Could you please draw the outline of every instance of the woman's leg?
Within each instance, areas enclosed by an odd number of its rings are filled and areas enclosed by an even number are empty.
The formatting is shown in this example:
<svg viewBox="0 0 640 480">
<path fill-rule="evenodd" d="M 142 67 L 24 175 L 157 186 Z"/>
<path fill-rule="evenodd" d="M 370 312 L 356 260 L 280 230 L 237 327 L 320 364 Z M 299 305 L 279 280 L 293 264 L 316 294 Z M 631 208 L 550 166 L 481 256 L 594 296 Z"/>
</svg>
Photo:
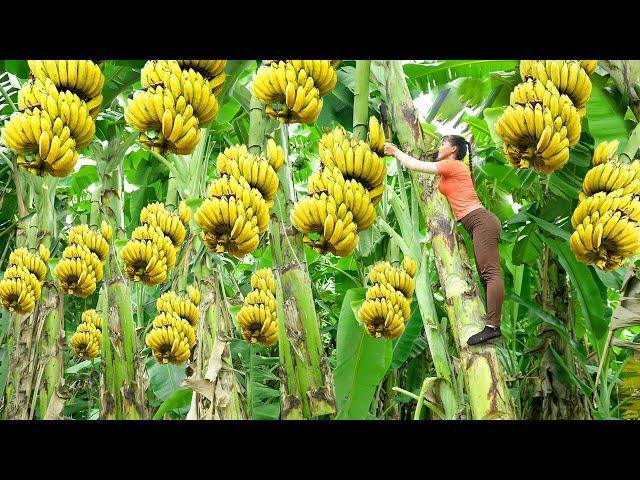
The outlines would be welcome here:
<svg viewBox="0 0 640 480">
<path fill-rule="evenodd" d="M 498 249 L 500 232 L 500 224 L 497 218 L 489 212 L 485 211 L 482 223 L 475 228 L 473 234 L 473 241 L 478 272 L 486 289 L 487 309 L 486 324 L 493 327 L 500 327 L 502 305 L 504 300 L 504 286 L 500 266 L 500 258 Z"/>
</svg>

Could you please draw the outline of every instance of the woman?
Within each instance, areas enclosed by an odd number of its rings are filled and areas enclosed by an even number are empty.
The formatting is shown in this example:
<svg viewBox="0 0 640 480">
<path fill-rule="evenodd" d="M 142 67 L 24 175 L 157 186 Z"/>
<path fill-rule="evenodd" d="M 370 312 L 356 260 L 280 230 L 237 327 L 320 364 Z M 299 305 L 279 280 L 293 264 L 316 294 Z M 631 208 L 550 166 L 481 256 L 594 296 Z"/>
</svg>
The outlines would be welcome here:
<svg viewBox="0 0 640 480">
<path fill-rule="evenodd" d="M 500 269 L 500 259 L 498 248 L 501 225 L 497 217 L 485 209 L 477 196 L 472 178 L 471 171 L 463 161 L 469 149 L 468 143 L 463 137 L 455 135 L 443 136 L 436 162 L 420 161 L 404 153 L 391 143 L 386 143 L 384 149 L 385 154 L 394 156 L 408 169 L 440 176 L 438 187 L 440 192 L 446 196 L 456 217 L 472 237 L 475 253 L 476 263 L 482 283 L 486 291 L 487 303 L 486 326 L 482 331 L 470 337 L 467 343 L 472 346 L 501 336 L 500 328 L 501 312 L 504 296 L 504 286 Z"/>
</svg>

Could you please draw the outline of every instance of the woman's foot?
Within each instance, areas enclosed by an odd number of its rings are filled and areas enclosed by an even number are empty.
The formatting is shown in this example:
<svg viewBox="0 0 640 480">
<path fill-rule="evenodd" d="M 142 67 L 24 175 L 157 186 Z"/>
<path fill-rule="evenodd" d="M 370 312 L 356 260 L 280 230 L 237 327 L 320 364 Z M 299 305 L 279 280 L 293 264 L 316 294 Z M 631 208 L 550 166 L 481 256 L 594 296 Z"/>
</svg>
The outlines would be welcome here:
<svg viewBox="0 0 640 480">
<path fill-rule="evenodd" d="M 501 331 L 499 327 L 494 327 L 486 325 L 482 331 L 478 333 L 471 336 L 467 341 L 468 345 L 476 345 L 501 336 Z"/>
</svg>

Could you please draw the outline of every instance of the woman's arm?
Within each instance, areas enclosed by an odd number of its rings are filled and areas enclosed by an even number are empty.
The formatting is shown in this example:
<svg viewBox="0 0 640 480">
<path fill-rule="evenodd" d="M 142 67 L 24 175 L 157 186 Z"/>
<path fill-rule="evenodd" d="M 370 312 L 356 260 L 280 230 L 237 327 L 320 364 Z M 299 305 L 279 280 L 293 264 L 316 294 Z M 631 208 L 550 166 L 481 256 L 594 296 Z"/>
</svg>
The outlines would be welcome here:
<svg viewBox="0 0 640 480">
<path fill-rule="evenodd" d="M 418 160 L 408 155 L 397 148 L 394 144 L 387 142 L 384 147 L 384 153 L 393 156 L 397 159 L 408 169 L 429 174 L 437 174 L 437 162 L 427 162 Z"/>
</svg>

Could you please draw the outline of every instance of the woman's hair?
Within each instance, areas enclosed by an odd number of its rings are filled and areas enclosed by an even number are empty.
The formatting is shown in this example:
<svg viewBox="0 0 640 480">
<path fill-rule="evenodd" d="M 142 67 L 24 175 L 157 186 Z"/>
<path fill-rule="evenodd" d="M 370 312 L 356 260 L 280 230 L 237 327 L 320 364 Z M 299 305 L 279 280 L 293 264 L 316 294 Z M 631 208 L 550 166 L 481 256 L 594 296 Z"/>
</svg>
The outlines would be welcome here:
<svg viewBox="0 0 640 480">
<path fill-rule="evenodd" d="M 469 152 L 469 160 L 468 164 L 472 180 L 475 185 L 475 181 L 473 176 L 473 172 L 471 154 L 471 146 L 467 140 L 463 137 L 458 135 L 447 135 L 442 137 L 442 141 L 448 141 L 451 145 L 456 147 L 456 159 L 462 161 Z"/>
</svg>

